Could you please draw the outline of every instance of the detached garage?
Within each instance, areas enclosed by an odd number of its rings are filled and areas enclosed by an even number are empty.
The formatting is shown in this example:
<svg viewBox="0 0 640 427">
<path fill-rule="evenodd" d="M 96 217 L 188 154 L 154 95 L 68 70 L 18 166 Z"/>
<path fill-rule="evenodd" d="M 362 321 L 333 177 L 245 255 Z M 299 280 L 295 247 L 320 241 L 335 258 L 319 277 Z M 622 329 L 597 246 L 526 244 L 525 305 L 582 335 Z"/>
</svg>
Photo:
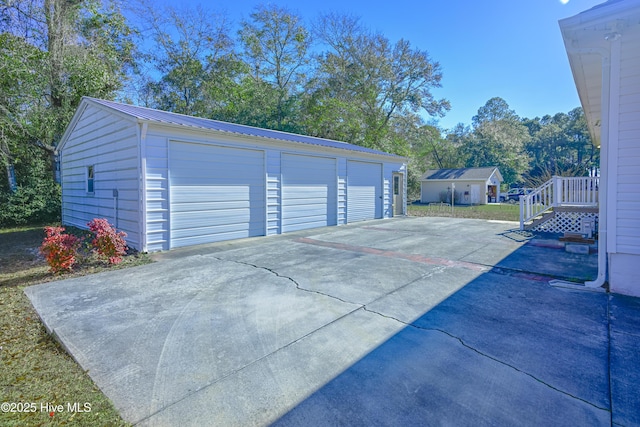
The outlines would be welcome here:
<svg viewBox="0 0 640 427">
<path fill-rule="evenodd" d="M 65 133 L 58 148 L 62 183 L 62 223 L 83 228 L 93 218 L 104 217 L 128 234 L 128 245 L 142 251 L 155 251 L 232 239 L 279 234 L 293 231 L 406 214 L 406 158 L 341 142 L 193 117 L 92 98 L 84 98 Z"/>
</svg>

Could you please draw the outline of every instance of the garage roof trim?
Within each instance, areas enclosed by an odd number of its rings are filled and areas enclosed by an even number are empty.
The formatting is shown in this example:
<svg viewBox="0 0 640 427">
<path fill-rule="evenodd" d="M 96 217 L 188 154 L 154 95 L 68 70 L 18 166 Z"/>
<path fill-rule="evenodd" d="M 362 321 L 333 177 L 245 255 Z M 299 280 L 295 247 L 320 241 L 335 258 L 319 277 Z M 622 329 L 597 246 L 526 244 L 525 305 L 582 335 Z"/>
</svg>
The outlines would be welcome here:
<svg viewBox="0 0 640 427">
<path fill-rule="evenodd" d="M 239 135 L 273 139 L 290 142 L 301 143 L 332 148 L 342 149 L 365 153 L 402 158 L 401 156 L 348 143 L 327 139 L 296 134 L 280 131 L 266 129 L 191 116 L 143 107 L 88 97 L 82 98 L 120 112 L 139 120 L 164 124 L 183 126 L 193 128 L 226 132 Z"/>
</svg>

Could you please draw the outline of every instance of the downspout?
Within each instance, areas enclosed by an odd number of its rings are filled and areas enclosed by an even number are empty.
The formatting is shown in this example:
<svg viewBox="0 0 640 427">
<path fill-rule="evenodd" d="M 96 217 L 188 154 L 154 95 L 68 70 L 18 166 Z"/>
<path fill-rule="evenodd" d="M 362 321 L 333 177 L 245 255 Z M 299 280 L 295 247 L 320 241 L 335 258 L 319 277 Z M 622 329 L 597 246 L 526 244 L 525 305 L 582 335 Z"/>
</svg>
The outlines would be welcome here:
<svg viewBox="0 0 640 427">
<path fill-rule="evenodd" d="M 611 62 L 608 53 L 605 49 L 606 54 L 602 54 L 602 88 L 601 111 L 600 154 L 600 166 L 599 197 L 598 202 L 599 206 L 598 223 L 598 266 L 596 280 L 585 282 L 585 286 L 591 288 L 599 288 L 603 286 L 606 281 L 607 275 L 607 228 L 608 172 L 608 167 L 610 103 L 610 66 Z"/>
<path fill-rule="evenodd" d="M 600 149 L 600 173 L 599 196 L 598 237 L 598 270 L 595 280 L 585 282 L 584 285 L 590 288 L 599 288 L 603 286 L 607 278 L 608 255 L 607 250 L 607 233 L 608 165 L 609 138 L 610 126 L 609 122 L 610 116 L 610 102 L 611 66 L 610 51 L 604 48 L 595 48 L 579 49 L 569 48 L 568 52 L 578 54 L 599 54 L 602 58 L 602 81 L 601 114 Z"/>
<path fill-rule="evenodd" d="M 610 159 L 608 154 L 617 155 L 617 139 L 618 125 L 611 122 L 611 111 L 615 109 L 617 118 L 618 106 L 612 103 L 619 103 L 619 90 L 616 88 L 616 96 L 612 96 L 612 83 L 619 82 L 619 67 L 612 71 L 612 64 L 620 64 L 620 33 L 614 31 L 605 35 L 604 39 L 610 42 L 610 51 L 604 50 L 608 55 L 604 54 L 602 60 L 602 105 L 601 124 L 600 179 L 599 217 L 598 236 L 598 274 L 594 281 L 585 282 L 585 286 L 592 288 L 598 288 L 604 285 L 607 279 L 607 271 L 609 255 L 607 230 L 608 218 L 608 198 L 609 190 L 615 191 L 615 188 L 610 189 L 609 174 Z M 616 153 L 612 153 L 611 146 L 614 139 L 616 143 Z M 610 184 L 615 185 L 616 179 Z M 617 167 L 614 172 L 617 173 Z"/>
<path fill-rule="evenodd" d="M 610 99 L 611 67 L 610 50 L 603 48 L 575 48 L 567 45 L 567 53 L 574 54 L 592 54 L 601 56 L 602 62 L 602 69 L 601 118 L 600 147 L 600 174 L 599 197 L 598 232 L 598 252 L 597 275 L 594 281 L 585 281 L 584 286 L 590 288 L 601 288 L 606 281 L 607 277 L 608 256 L 607 251 L 607 195 L 608 191 L 607 187 L 609 135 Z"/>
</svg>

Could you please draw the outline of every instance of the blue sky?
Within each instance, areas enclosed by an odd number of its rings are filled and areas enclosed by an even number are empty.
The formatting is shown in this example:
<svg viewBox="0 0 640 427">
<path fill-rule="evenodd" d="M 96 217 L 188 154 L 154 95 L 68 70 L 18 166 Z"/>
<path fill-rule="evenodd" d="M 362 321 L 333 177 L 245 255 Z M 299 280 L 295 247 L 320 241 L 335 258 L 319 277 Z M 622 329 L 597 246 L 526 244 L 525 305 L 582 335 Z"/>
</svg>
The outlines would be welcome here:
<svg viewBox="0 0 640 427">
<path fill-rule="evenodd" d="M 567 112 L 580 105 L 570 70 L 557 20 L 572 16 L 605 1 L 603 0 L 486 0 L 481 1 L 461 0 L 396 0 L 383 2 L 367 0 L 323 0 L 319 1 L 293 0 L 239 0 L 209 3 L 192 0 L 183 0 L 182 6 L 201 3 L 213 11 L 224 11 L 235 25 L 248 16 L 256 4 L 277 4 L 297 13 L 309 22 L 324 12 L 342 12 L 361 17 L 362 23 L 373 30 L 380 32 L 393 41 L 403 38 L 409 40 L 415 48 L 428 51 L 432 59 L 440 63 L 443 71 L 442 87 L 433 91 L 435 97 L 448 99 L 453 107 L 444 118 L 439 119 L 439 125 L 447 130 L 459 123 L 469 124 L 479 108 L 494 96 L 502 97 L 519 116 L 531 118 L 559 112 Z"/>
</svg>

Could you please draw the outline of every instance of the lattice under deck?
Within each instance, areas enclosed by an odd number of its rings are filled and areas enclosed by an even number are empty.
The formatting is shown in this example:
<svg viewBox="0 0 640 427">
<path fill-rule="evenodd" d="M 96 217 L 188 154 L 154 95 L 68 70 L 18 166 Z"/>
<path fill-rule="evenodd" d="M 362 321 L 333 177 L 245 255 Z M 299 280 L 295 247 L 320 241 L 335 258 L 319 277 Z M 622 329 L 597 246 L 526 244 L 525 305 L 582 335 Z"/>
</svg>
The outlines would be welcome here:
<svg viewBox="0 0 640 427">
<path fill-rule="evenodd" d="M 597 225 L 598 220 L 598 214 L 589 212 L 556 212 L 555 216 L 533 228 L 532 231 L 555 233 L 563 233 L 568 232 L 581 233 L 581 222 L 582 218 L 591 218 L 595 219 Z"/>
</svg>

